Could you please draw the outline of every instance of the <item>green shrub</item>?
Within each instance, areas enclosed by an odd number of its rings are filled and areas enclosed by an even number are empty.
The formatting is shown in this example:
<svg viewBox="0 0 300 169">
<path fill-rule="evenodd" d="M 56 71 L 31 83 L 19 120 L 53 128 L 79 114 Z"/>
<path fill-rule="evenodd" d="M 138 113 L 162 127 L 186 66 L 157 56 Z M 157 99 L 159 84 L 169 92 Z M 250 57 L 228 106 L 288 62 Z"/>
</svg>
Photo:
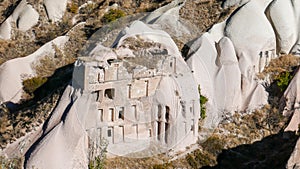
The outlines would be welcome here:
<svg viewBox="0 0 300 169">
<path fill-rule="evenodd" d="M 32 77 L 34 78 L 30 78 L 23 81 L 23 90 L 27 93 L 31 95 L 32 95 L 34 91 L 44 84 L 47 80 L 47 78 L 43 77 Z"/>
<path fill-rule="evenodd" d="M 121 10 L 115 9 L 111 9 L 110 11 L 103 16 L 102 21 L 103 23 L 107 23 L 117 20 L 117 19 L 125 16 L 125 13 Z"/>
<path fill-rule="evenodd" d="M 201 119 L 205 119 L 206 117 L 206 103 L 208 102 L 208 98 L 204 97 L 206 96 L 201 95 L 201 89 L 199 84 L 198 86 L 198 90 L 200 97 L 200 108 L 201 112 L 200 115 Z"/>
<path fill-rule="evenodd" d="M 280 88 L 281 92 L 285 90 L 288 86 L 289 83 L 293 77 L 292 77 L 291 73 L 287 71 L 288 72 L 285 72 L 281 73 L 279 77 L 276 79 L 277 83 L 277 86 Z"/>
</svg>

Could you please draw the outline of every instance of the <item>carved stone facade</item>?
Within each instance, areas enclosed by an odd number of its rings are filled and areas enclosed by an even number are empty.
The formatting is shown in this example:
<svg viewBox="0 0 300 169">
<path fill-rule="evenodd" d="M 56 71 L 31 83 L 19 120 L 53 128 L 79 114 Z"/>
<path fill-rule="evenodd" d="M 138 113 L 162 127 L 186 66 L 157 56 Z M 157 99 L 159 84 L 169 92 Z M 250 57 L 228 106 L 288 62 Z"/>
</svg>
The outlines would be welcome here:
<svg viewBox="0 0 300 169">
<path fill-rule="evenodd" d="M 113 155 L 125 155 L 136 152 L 152 149 L 151 153 L 156 153 L 166 151 L 172 149 L 181 149 L 197 141 L 199 112 L 200 108 L 197 87 L 191 72 L 183 60 L 170 56 L 166 55 L 164 56 L 156 56 L 152 62 L 152 66 L 143 62 L 143 64 L 137 64 L 137 60 L 146 58 L 138 57 L 129 59 L 100 61 L 90 57 L 83 57 L 78 60 L 75 65 L 73 81 L 73 86 L 88 92 L 92 95 L 97 106 L 97 126 L 87 129 L 93 141 L 105 138 L 109 142 L 108 151 Z M 159 150 L 154 152 L 153 147 L 159 147 Z"/>
</svg>

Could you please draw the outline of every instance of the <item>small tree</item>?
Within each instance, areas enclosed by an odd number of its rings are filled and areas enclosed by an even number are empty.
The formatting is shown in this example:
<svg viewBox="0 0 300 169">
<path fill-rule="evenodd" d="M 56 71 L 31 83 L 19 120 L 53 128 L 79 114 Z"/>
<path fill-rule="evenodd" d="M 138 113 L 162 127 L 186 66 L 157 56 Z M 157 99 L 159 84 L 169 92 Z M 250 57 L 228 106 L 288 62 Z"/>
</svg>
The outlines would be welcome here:
<svg viewBox="0 0 300 169">
<path fill-rule="evenodd" d="M 292 78 L 292 76 L 290 72 L 286 71 L 287 72 L 281 73 L 281 75 L 276 79 L 277 83 L 277 85 L 280 89 L 282 93 L 288 86 L 288 85 Z"/>
</svg>

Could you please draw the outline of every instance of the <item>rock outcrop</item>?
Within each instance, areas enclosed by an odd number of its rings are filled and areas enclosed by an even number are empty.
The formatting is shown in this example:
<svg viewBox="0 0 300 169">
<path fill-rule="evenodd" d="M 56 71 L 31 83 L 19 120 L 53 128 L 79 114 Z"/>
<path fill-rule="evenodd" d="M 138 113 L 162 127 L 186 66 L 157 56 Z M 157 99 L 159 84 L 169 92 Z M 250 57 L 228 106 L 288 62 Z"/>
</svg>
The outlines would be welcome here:
<svg viewBox="0 0 300 169">
<path fill-rule="evenodd" d="M 285 129 L 285 131 L 294 131 L 299 132 L 300 118 L 300 91 L 299 93 L 300 87 L 300 68 L 298 68 L 298 70 L 296 74 L 290 83 L 284 94 L 283 98 L 282 99 L 285 103 L 285 107 L 283 113 L 284 116 L 287 116 L 291 118 L 291 119 L 288 125 Z M 291 156 L 285 168 L 292 169 L 300 167 L 300 139 L 299 139 Z"/>
<path fill-rule="evenodd" d="M 286 54 L 293 53 L 297 53 L 296 50 L 300 48 L 295 46 L 295 45 L 300 44 L 296 41 L 299 41 L 299 28 L 300 20 L 299 22 L 300 14 L 300 5 L 299 1 L 293 0 L 286 1 L 280 0 L 274 0 L 270 5 L 268 12 L 271 21 L 274 27 L 275 31 L 277 35 L 278 45 L 277 43 L 278 48 L 277 52 Z"/>
<path fill-rule="evenodd" d="M 198 114 L 192 112 L 200 113 L 199 94 L 203 95 L 209 99 L 206 105 L 206 118 L 202 119 L 202 123 L 199 141 L 203 141 L 220 122 L 236 111 L 252 111 L 268 103 L 268 94 L 264 86 L 264 82 L 257 79 L 256 74 L 263 71 L 270 61 L 275 58 L 281 53 L 300 55 L 300 3 L 296 0 L 234 0 L 226 0 L 223 7 L 240 6 L 226 21 L 214 25 L 209 32 L 204 33 L 192 42 L 185 60 L 178 48 L 178 44 L 174 42 L 174 37 L 179 39 L 194 36 L 195 30 L 191 30 L 185 22 L 181 22 L 179 13 L 185 1 L 177 0 L 172 3 L 146 16 L 142 20 L 146 22 L 136 21 L 121 31 L 113 44 L 114 49 L 108 48 L 98 44 L 95 48 L 88 52 L 90 58 L 81 58 L 76 62 L 73 81 L 72 85 L 68 86 L 49 120 L 44 124 L 40 138 L 27 150 L 25 168 L 86 168 L 88 164 L 89 144 L 91 140 L 99 139 L 104 132 L 107 139 L 118 145 L 108 145 L 108 150 L 115 155 L 126 155 L 138 152 L 145 151 L 149 154 L 172 149 L 179 150 L 190 144 L 195 143 L 198 132 Z M 62 47 L 68 41 L 68 37 L 64 36 L 46 44 L 34 53 L 26 57 L 11 60 L 4 63 L 0 66 L 0 102 L 18 102 L 22 95 L 22 82 L 23 74 L 34 77 L 35 73 L 31 66 L 40 57 L 49 54 L 53 55 L 55 51 L 53 45 Z M 27 31 L 38 22 L 39 15 L 33 7 L 22 0 L 12 14 L 0 26 L 0 39 L 10 39 L 14 21 L 20 31 Z M 300 115 L 300 102 L 299 89 L 300 71 L 298 71 L 284 94 L 286 105 L 283 115 L 292 117 L 286 131 L 299 131 Z M 125 131 L 122 121 L 124 111 L 131 109 L 147 115 L 143 119 L 142 132 L 136 135 L 138 127 L 128 132 L 131 142 L 121 143 L 128 138 L 117 135 L 115 140 L 111 138 L 113 131 L 121 133 Z M 66 9 L 67 1 L 43 0 L 49 19 L 55 22 L 61 19 Z M 291 168 L 300 165 L 299 148 L 300 140 L 297 145 L 286 167 Z M 180 125 L 173 127 L 171 134 L 173 140 L 169 141 L 170 135 L 159 136 L 161 131 L 159 126 L 164 126 L 165 132 L 171 124 L 169 120 L 176 120 Z M 157 151 L 149 151 L 149 147 L 154 146 L 148 138 L 156 134 L 158 139 L 155 143 L 165 140 L 165 144 Z M 116 94 L 112 87 L 119 87 L 123 90 L 115 103 L 111 98 Z M 108 118 L 109 113 L 113 114 L 109 123 L 103 123 L 102 117 Z M 151 115 L 155 112 L 165 111 L 163 118 L 159 115 Z M 148 80 L 159 75 L 153 86 Z M 113 121 L 117 118 L 118 124 L 113 126 L 109 126 Z M 152 123 L 147 124 L 149 119 L 158 126 L 151 128 Z M 114 81 L 122 79 L 121 85 L 115 85 Z M 137 138 L 144 138 L 139 142 L 133 142 Z M 89 66 L 84 72 L 79 68 Z M 134 101 L 130 100 L 131 95 L 135 95 Z M 189 133 L 187 137 L 182 133 Z M 134 91 L 129 94 L 125 91 Z M 126 100 L 127 105 L 122 107 Z M 101 101 L 105 96 L 107 100 Z M 141 88 L 146 85 L 146 90 Z M 197 92 L 197 87 L 202 90 Z M 106 72 L 110 73 L 108 78 Z M 148 88 L 152 89 L 149 93 Z"/>
<path fill-rule="evenodd" d="M 20 100 L 22 96 L 23 92 L 23 87 L 22 83 L 24 79 L 32 77 L 36 75 L 36 73 L 32 66 L 34 63 L 38 62 L 39 58 L 43 57 L 47 55 L 53 56 L 55 54 L 55 50 L 53 45 L 63 47 L 66 42 L 68 41 L 68 37 L 66 36 L 61 36 L 63 37 L 58 37 L 52 41 L 46 44 L 39 49 L 37 51 L 30 55 L 25 57 L 13 59 L 8 61 L 4 63 L 0 66 L 0 89 L 1 87 L 0 94 L 0 103 L 9 102 L 18 103 Z"/>
<path fill-rule="evenodd" d="M 291 155 L 291 157 L 290 157 L 286 166 L 287 169 L 296 169 L 300 167 L 300 140 L 299 138 L 296 144 L 295 148 Z"/>
<path fill-rule="evenodd" d="M 39 18 L 39 14 L 32 6 L 28 4 L 26 0 L 22 0 L 14 10 L 12 14 L 0 25 L 0 38 L 2 39 L 6 39 L 6 40 L 11 38 L 12 22 L 14 22 L 17 26 L 18 29 L 25 32 L 35 25 L 37 24 Z"/>
<path fill-rule="evenodd" d="M 114 51 L 99 45 L 89 53 L 93 57 L 82 57 L 75 64 L 72 84 L 66 90 L 48 123 L 44 124 L 43 134 L 27 153 L 27 158 L 25 164 L 26 168 L 36 167 L 41 168 L 86 168 L 88 159 L 87 154 L 97 155 L 99 139 L 106 139 L 109 143 L 107 148 L 108 154 L 116 156 L 133 156 L 137 152 L 139 157 L 152 155 L 171 150 L 180 150 L 197 141 L 199 112 L 200 112 L 199 94 L 197 90 L 197 84 L 194 80 L 192 73 L 182 57 L 171 37 L 164 31 L 153 29 L 140 21 L 136 21 L 122 31 L 117 38 L 116 47 Z M 131 50 L 134 56 L 116 55 L 119 48 Z M 134 47 L 134 41 L 138 42 Z M 95 150 L 92 149 L 95 144 Z"/>
<path fill-rule="evenodd" d="M 55 22 L 60 20 L 63 16 L 66 10 L 67 4 L 67 0 L 44 0 L 44 4 L 47 12 L 48 17 L 50 20 Z"/>
<path fill-rule="evenodd" d="M 285 103 L 285 107 L 283 113 L 284 116 L 292 117 L 290 122 L 285 131 L 297 131 L 299 130 L 300 118 L 300 91 L 299 93 L 300 87 L 300 70 L 298 67 L 298 71 L 290 83 L 288 87 L 285 91 L 284 95 L 282 99 Z"/>
<path fill-rule="evenodd" d="M 245 4 L 246 3 L 250 1 L 251 0 L 224 0 L 223 4 L 221 5 L 225 8 L 226 8 L 236 5 L 240 6 Z"/>
</svg>

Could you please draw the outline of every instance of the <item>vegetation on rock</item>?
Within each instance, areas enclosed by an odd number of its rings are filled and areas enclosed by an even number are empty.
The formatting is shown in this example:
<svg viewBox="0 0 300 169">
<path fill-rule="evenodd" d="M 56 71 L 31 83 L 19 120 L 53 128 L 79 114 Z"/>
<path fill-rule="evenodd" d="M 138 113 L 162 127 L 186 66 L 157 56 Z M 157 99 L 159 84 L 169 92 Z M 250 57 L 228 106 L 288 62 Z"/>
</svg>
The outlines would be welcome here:
<svg viewBox="0 0 300 169">
<path fill-rule="evenodd" d="M 199 84 L 198 86 L 198 90 L 200 97 L 199 101 L 200 99 L 200 111 L 201 109 L 200 115 L 201 119 L 205 119 L 206 117 L 206 103 L 208 102 L 208 98 L 204 97 L 206 96 L 201 95 L 201 89 Z"/>
<path fill-rule="evenodd" d="M 34 77 L 26 79 L 23 82 L 23 90 L 27 93 L 31 95 L 32 95 L 34 91 L 44 84 L 47 80 L 47 78 L 43 77 L 41 77 L 37 76 L 39 77 Z"/>
<path fill-rule="evenodd" d="M 88 168 L 91 169 L 101 169 L 105 168 L 106 157 L 108 142 L 105 138 L 101 138 L 99 141 L 99 143 L 90 143 L 90 146 L 88 147 L 92 147 L 89 150 L 89 161 Z M 96 152 L 100 153 L 98 154 L 94 153 Z"/>
<path fill-rule="evenodd" d="M 125 16 L 126 15 L 125 12 L 121 11 L 123 10 L 116 9 L 112 9 L 110 10 L 109 11 L 109 12 L 105 14 L 104 15 L 102 19 L 103 23 L 105 23 L 105 24 L 116 20 L 120 18 Z"/>
<path fill-rule="evenodd" d="M 285 91 L 285 90 L 288 86 L 289 82 L 291 81 L 293 77 L 290 72 L 283 72 L 285 73 L 281 73 L 277 79 L 275 79 L 277 86 L 280 88 L 281 92 Z"/>
<path fill-rule="evenodd" d="M 20 158 L 7 159 L 4 157 L 0 156 L 0 169 L 20 169 L 24 168 L 22 166 L 22 159 Z"/>
</svg>

